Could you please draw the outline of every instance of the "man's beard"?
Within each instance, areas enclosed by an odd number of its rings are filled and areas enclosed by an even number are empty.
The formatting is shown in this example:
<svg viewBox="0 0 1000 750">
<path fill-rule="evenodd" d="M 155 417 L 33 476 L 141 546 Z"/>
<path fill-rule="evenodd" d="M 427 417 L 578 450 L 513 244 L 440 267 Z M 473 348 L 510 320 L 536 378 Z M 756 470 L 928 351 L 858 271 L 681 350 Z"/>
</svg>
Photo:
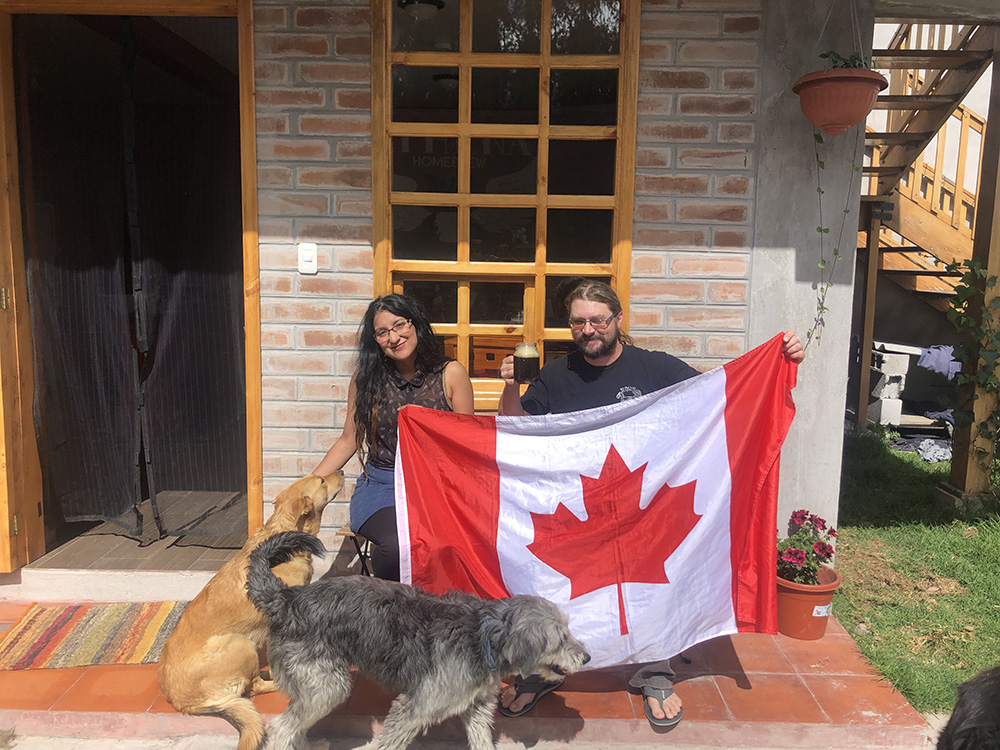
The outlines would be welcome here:
<svg viewBox="0 0 1000 750">
<path fill-rule="evenodd" d="M 574 342 L 578 350 L 587 357 L 593 359 L 598 359 L 609 355 L 613 353 L 617 345 L 618 338 L 617 329 L 609 328 L 609 330 L 613 335 L 607 338 L 602 335 L 596 335 L 592 338 L 587 340 L 583 339 L 582 334 L 578 337 L 574 337 Z M 597 350 L 591 350 L 587 348 L 587 344 L 590 344 L 598 340 L 601 345 Z"/>
</svg>

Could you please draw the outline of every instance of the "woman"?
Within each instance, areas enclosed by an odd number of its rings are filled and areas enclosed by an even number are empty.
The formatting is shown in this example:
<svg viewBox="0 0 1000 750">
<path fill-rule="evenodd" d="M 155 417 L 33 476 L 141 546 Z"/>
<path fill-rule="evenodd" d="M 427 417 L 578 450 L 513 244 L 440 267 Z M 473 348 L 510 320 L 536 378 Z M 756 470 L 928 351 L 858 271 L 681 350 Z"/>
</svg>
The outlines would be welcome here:
<svg viewBox="0 0 1000 750">
<path fill-rule="evenodd" d="M 372 542 L 372 572 L 380 578 L 399 581 L 399 549 L 394 506 L 394 471 L 398 409 L 408 404 L 467 414 L 473 414 L 474 400 L 470 378 L 461 363 L 445 357 L 440 341 L 433 335 L 428 317 L 416 300 L 398 293 L 377 298 L 369 305 L 360 328 L 358 362 L 348 393 L 348 411 L 343 432 L 312 473 L 321 477 L 341 469 L 356 452 L 365 467 L 350 501 L 350 529 Z"/>
</svg>

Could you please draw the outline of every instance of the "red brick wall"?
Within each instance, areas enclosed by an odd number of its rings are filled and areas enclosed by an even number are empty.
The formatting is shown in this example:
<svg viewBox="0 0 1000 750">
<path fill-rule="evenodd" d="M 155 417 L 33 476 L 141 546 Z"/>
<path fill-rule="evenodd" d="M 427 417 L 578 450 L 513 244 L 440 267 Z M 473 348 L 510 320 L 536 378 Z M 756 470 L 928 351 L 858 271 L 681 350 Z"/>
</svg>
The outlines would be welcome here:
<svg viewBox="0 0 1000 750">
<path fill-rule="evenodd" d="M 338 435 L 343 423 L 357 327 L 373 291 L 372 267 L 370 62 L 371 11 L 365 1 L 300 2 L 255 0 L 255 35 L 262 328 L 264 493 L 267 502 L 293 478 L 311 471 Z M 303 276 L 296 271 L 298 242 L 316 242 L 319 247 L 319 274 Z M 325 519 L 336 528 L 345 522 L 350 485 Z M 346 468 L 352 477 L 359 471 L 354 461 Z"/>
<path fill-rule="evenodd" d="M 754 151 L 757 135 L 761 10 L 760 0 L 647 0 L 642 6 L 641 25 L 630 328 L 637 345 L 672 352 L 704 370 L 745 352 L 748 326 L 748 286 L 753 215 Z"/>
<path fill-rule="evenodd" d="M 265 499 L 271 499 L 290 479 L 312 470 L 343 424 L 357 323 L 372 295 L 370 60 L 370 8 L 365 0 L 295 1 L 255 0 L 255 21 L 261 277 Z M 630 313 L 631 332 L 639 345 L 675 353 L 703 369 L 728 360 L 746 349 L 757 122 L 760 0 L 644 0 L 642 14 L 634 244 Z M 296 242 L 319 243 L 319 275 L 298 275 Z M 350 484 L 328 521 L 337 527 L 345 521 Z"/>
</svg>

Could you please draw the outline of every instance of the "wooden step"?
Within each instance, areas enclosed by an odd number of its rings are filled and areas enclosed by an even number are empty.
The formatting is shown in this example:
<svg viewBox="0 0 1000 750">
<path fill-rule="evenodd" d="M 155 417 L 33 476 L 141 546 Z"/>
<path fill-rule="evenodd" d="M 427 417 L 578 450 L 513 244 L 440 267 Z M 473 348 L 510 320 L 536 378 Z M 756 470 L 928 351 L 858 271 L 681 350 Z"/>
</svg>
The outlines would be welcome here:
<svg viewBox="0 0 1000 750">
<path fill-rule="evenodd" d="M 880 95 L 875 102 L 874 109 L 881 110 L 907 110 L 930 109 L 955 105 L 959 101 L 956 96 L 940 95 L 914 95 Z"/>
<path fill-rule="evenodd" d="M 892 166 L 875 166 L 867 165 L 862 167 L 862 172 L 868 174 L 880 174 L 878 175 L 900 173 L 908 167 Z M 880 196 L 882 200 L 886 200 L 884 196 Z"/>
<path fill-rule="evenodd" d="M 878 145 L 894 145 L 901 144 L 920 143 L 932 137 L 934 133 L 922 132 L 866 132 L 865 137 L 865 142 L 869 144 Z"/>
<path fill-rule="evenodd" d="M 932 70 L 955 69 L 977 69 L 985 64 L 992 56 L 991 52 L 983 50 L 875 50 L 872 55 L 873 67 L 877 69 L 927 69 Z"/>
<path fill-rule="evenodd" d="M 915 246 L 880 246 L 879 251 L 882 253 L 898 253 L 923 252 L 922 248 Z"/>
<path fill-rule="evenodd" d="M 961 277 L 962 273 L 956 272 L 939 271 L 932 269 L 884 269 L 879 269 L 879 274 L 894 275 L 923 276 L 929 276 L 945 278 L 946 277 Z"/>
</svg>

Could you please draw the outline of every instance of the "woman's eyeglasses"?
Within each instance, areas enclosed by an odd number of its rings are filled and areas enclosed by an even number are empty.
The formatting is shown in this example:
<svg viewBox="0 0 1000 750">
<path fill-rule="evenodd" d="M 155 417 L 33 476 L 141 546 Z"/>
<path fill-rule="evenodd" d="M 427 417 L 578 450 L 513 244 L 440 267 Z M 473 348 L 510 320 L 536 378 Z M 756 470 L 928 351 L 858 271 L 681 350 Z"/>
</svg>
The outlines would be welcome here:
<svg viewBox="0 0 1000 750">
<path fill-rule="evenodd" d="M 604 332 L 609 327 L 610 323 L 617 315 L 613 314 L 605 319 L 601 318 L 595 319 L 570 319 L 569 324 L 570 328 L 575 331 L 582 330 L 588 322 L 594 330 L 598 332 Z"/>
<path fill-rule="evenodd" d="M 411 321 L 407 319 L 399 321 L 390 328 L 383 328 L 375 330 L 374 335 L 375 340 L 380 343 L 387 341 L 391 332 L 401 335 L 411 327 Z"/>
</svg>

